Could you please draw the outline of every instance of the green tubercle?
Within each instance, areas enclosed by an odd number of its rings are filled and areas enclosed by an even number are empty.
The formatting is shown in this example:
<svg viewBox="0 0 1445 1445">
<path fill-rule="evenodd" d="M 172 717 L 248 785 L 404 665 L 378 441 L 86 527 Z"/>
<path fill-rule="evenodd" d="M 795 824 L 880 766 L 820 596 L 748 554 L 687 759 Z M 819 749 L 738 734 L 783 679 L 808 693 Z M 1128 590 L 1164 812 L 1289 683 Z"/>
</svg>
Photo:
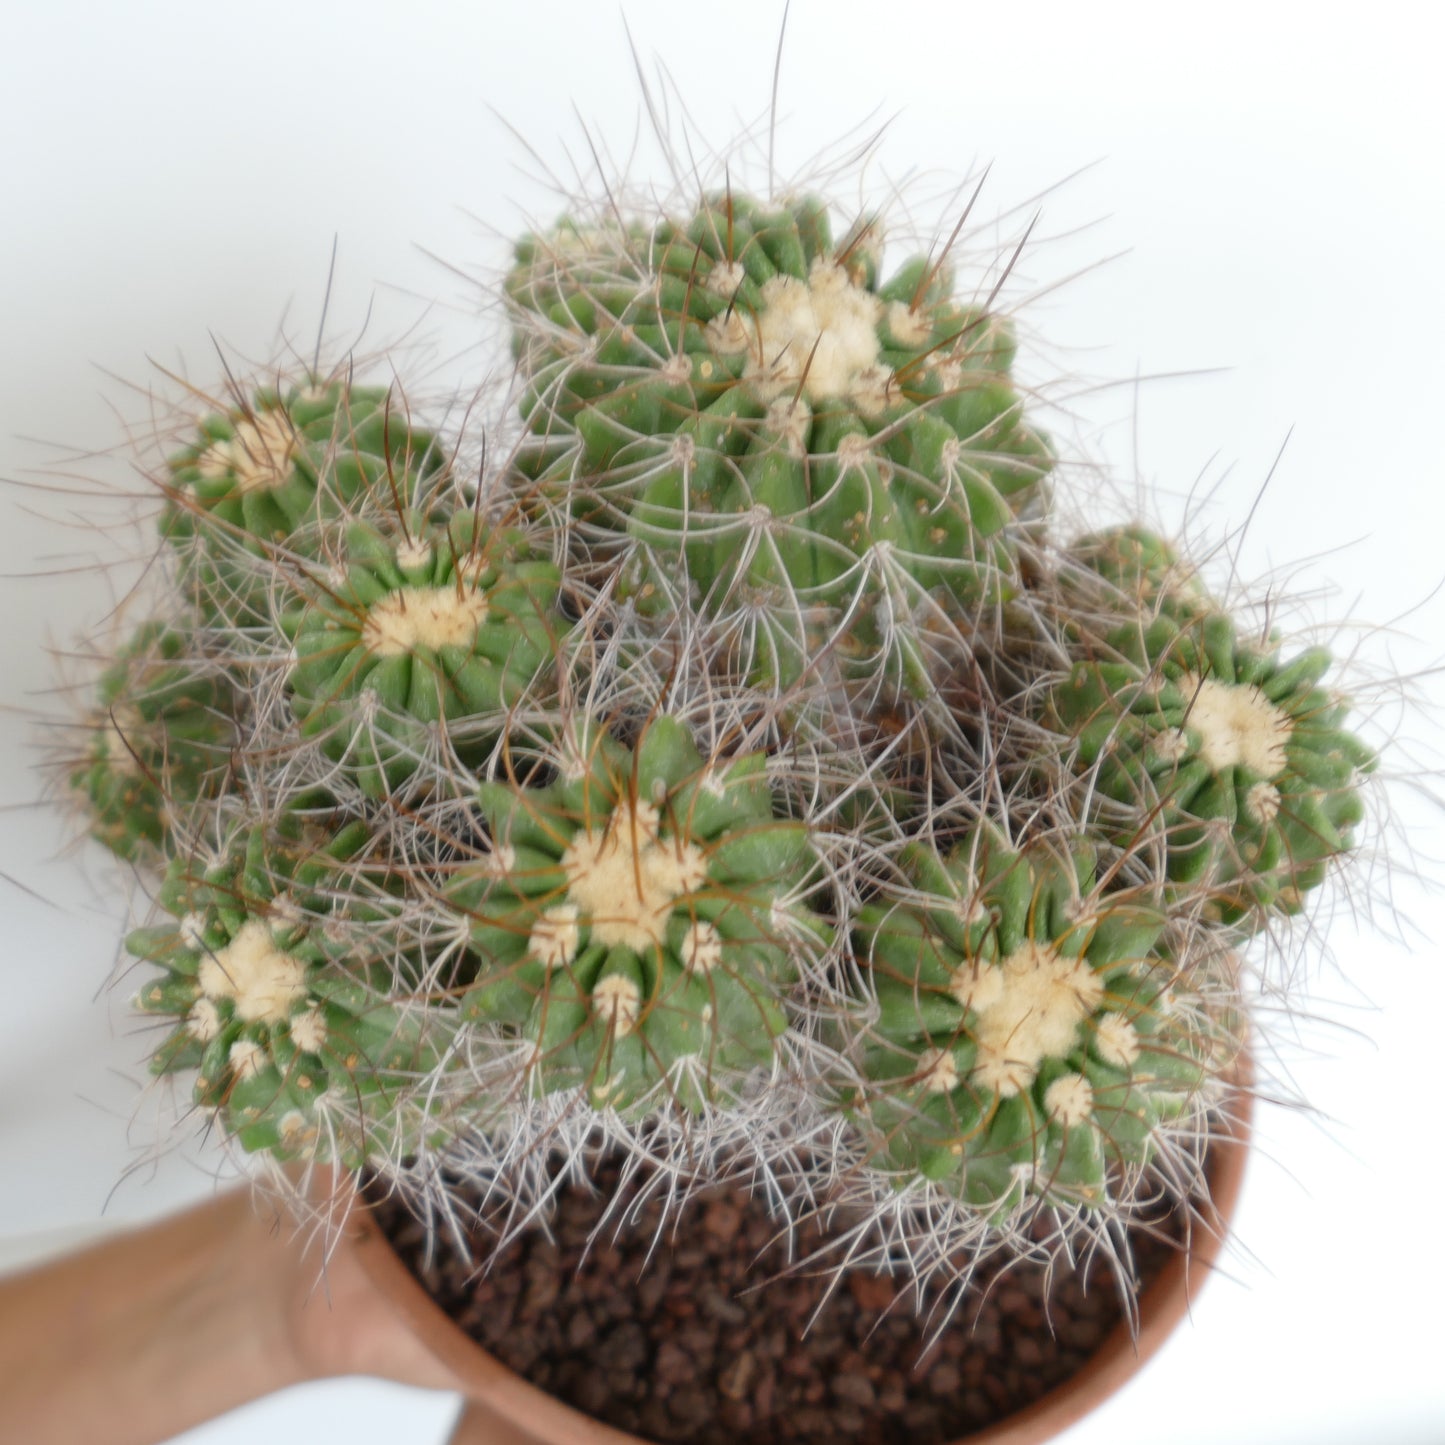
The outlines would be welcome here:
<svg viewBox="0 0 1445 1445">
<path fill-rule="evenodd" d="M 906 1178 L 931 1178 L 982 1211 L 1006 1211 L 1030 1194 L 1054 1203 L 1105 1204 L 1112 1170 L 1145 1165 L 1154 1147 L 1154 1136 L 1218 1070 L 1233 1044 L 1205 1011 L 1180 1005 L 1185 986 L 1160 944 L 1166 918 L 1156 907 L 1103 892 L 1087 849 L 1067 856 L 1038 848 L 1015 851 L 992 827 L 981 826 L 943 858 L 923 844 L 911 845 L 902 858 L 907 885 L 858 911 L 854 943 L 877 1019 L 866 1032 L 861 1062 L 865 1081 L 855 1110 L 883 1166 Z"/>
<path fill-rule="evenodd" d="M 345 891 L 342 867 L 366 842 L 365 826 L 353 822 L 334 834 L 292 817 L 273 830 L 258 826 L 241 836 L 220 862 L 196 874 L 189 859 L 177 859 L 169 870 L 158 901 L 175 921 L 137 930 L 126 939 L 128 952 L 162 972 L 136 996 L 139 1009 L 180 1020 L 152 1057 L 153 1073 L 196 1070 L 195 1103 L 219 1111 L 228 1131 L 247 1148 L 281 1156 L 333 1159 L 351 1168 L 379 1149 L 406 1149 L 443 1131 L 424 1106 L 407 1101 L 407 1084 L 436 1066 L 451 1025 L 419 992 L 408 994 L 395 959 L 367 953 L 364 941 L 383 936 L 388 915 L 384 894 L 368 889 L 364 899 Z"/>
<path fill-rule="evenodd" d="M 1345 725 L 1349 704 L 1322 686 L 1332 658 L 1322 647 L 1283 659 L 1276 647 L 1246 643 L 1227 614 L 1213 610 L 1183 614 L 1167 612 L 1117 627 L 1059 684 L 1051 700 L 1055 723 L 1068 739 L 1081 767 L 1093 769 L 1100 792 L 1137 813 L 1122 833 L 1132 838 L 1163 830 L 1170 880 L 1197 893 L 1209 914 L 1229 922 L 1260 918 L 1269 910 L 1296 912 L 1304 893 L 1321 883 L 1331 860 L 1348 851 L 1364 812 L 1358 780 L 1375 765 L 1374 754 Z"/>
<path fill-rule="evenodd" d="M 727 1097 L 747 1073 L 772 1062 L 787 1020 L 781 1003 L 798 977 L 801 958 L 820 949 L 820 925 L 796 900 L 813 865 L 807 827 L 776 816 L 761 754 L 705 762 L 683 723 L 665 716 L 652 719 L 634 750 L 625 749 L 601 729 L 585 729 L 569 744 L 561 778 L 538 788 L 498 781 L 481 784 L 479 802 L 494 844 L 487 863 L 461 871 L 447 896 L 467 918 L 480 969 L 476 985 L 463 1001 L 463 1015 L 517 1030 L 536 1045 L 535 1079 L 544 1093 L 585 1085 L 594 1104 L 619 1109 L 670 1095 L 690 1110 Z"/>
<path fill-rule="evenodd" d="M 434 752 L 442 729 L 459 752 L 490 746 L 499 734 L 507 712 L 539 682 L 566 626 L 556 608 L 560 572 L 516 530 L 491 527 L 464 513 L 440 528 L 417 519 L 393 536 L 359 523 L 347 533 L 346 561 L 325 578 L 316 578 L 309 603 L 290 619 L 297 659 L 290 676 L 293 708 L 305 736 L 319 738 L 326 753 L 350 769 L 365 792 L 380 798 L 412 776 L 422 758 Z"/>
<path fill-rule="evenodd" d="M 520 464 L 541 490 L 627 553 L 621 585 L 645 609 L 670 607 L 680 584 L 704 614 L 725 621 L 746 613 L 764 625 L 748 664 L 755 678 L 790 686 L 822 650 L 835 651 L 847 667 L 876 672 L 880 659 L 899 667 L 906 690 L 925 695 L 930 689 L 917 615 L 999 601 L 1017 585 L 1008 524 L 1033 509 L 1052 458 L 1044 441 L 1022 418 L 1022 399 L 1009 376 L 1014 346 L 1005 320 L 954 300 L 948 268 L 916 258 L 881 285 L 869 225 L 834 244 L 825 207 L 810 198 L 777 208 L 731 196 L 712 200 L 685 223 L 662 222 L 649 236 L 617 229 L 594 237 L 592 254 L 579 258 L 582 232 L 564 223 L 552 251 L 537 237 L 524 242 L 510 291 L 529 389 L 522 406 L 534 437 Z"/>
</svg>

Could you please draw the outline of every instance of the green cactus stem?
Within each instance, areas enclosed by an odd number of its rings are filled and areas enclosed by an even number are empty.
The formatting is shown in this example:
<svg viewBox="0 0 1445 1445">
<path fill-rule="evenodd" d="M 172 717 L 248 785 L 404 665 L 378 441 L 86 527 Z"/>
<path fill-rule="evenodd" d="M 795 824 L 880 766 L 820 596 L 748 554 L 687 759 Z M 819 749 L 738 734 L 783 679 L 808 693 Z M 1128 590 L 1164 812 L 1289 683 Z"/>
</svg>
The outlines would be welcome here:
<svg viewBox="0 0 1445 1445">
<path fill-rule="evenodd" d="M 621 588 L 644 608 L 672 608 L 680 584 L 707 616 L 748 615 L 761 633 L 750 661 L 754 676 L 789 686 L 829 648 L 864 673 L 889 660 L 910 692 L 927 695 L 931 686 L 918 622 L 948 608 L 1000 600 L 1015 584 L 1008 523 L 1035 505 L 1052 458 L 1042 437 L 1022 419 L 1022 400 L 1009 375 L 1014 345 L 1004 319 L 954 301 L 949 268 L 917 257 L 880 285 L 870 224 L 834 245 L 825 207 L 811 198 L 775 209 L 741 196 L 712 199 L 684 224 L 663 223 L 645 240 L 635 229 L 598 233 L 579 257 L 580 230 L 566 222 L 551 242 L 528 237 L 510 283 L 520 354 L 530 384 L 522 407 L 534 437 L 520 464 L 542 492 L 592 525 L 596 539 L 628 538 Z"/>
<path fill-rule="evenodd" d="M 595 728 L 578 736 L 563 777 L 543 787 L 526 787 L 503 781 L 483 783 L 478 796 L 494 845 L 486 864 L 464 870 L 449 890 L 450 903 L 466 915 L 480 967 L 476 984 L 463 1001 L 463 1016 L 517 1030 L 536 1045 L 536 1086 L 546 1093 L 585 1085 L 593 1104 L 623 1110 L 640 1100 L 673 1098 L 690 1111 L 727 1097 L 746 1073 L 771 1064 L 788 1021 L 782 1003 L 799 976 L 800 960 L 821 948 L 819 925 L 796 899 L 811 868 L 809 829 L 775 815 L 762 754 L 705 763 L 684 724 L 664 715 L 653 719 L 632 752 Z"/>
<path fill-rule="evenodd" d="M 91 834 L 122 858 L 133 863 L 162 866 L 173 851 L 172 830 L 223 789 L 235 733 L 233 688 L 216 669 L 193 655 L 195 636 L 178 625 L 150 620 L 132 635 L 100 678 L 86 760 L 70 774 L 70 785 L 86 804 Z"/>
<path fill-rule="evenodd" d="M 346 563 L 315 583 L 309 603 L 289 619 L 298 658 L 290 675 L 293 708 L 304 736 L 318 738 L 327 754 L 347 766 L 365 792 L 379 798 L 407 780 L 444 731 L 462 753 L 495 742 L 507 712 L 539 681 L 566 626 L 556 609 L 560 573 L 517 530 L 493 529 L 464 513 L 443 527 L 426 525 L 415 518 L 399 537 L 359 523 L 347 532 Z"/>
<path fill-rule="evenodd" d="M 1184 889 L 1196 891 L 1208 915 L 1231 922 L 1299 909 L 1304 894 L 1322 882 L 1330 862 L 1349 850 L 1364 812 L 1358 780 L 1375 764 L 1374 754 L 1345 725 L 1349 704 L 1321 685 L 1333 659 L 1323 647 L 1282 659 L 1277 646 L 1244 643 L 1228 615 L 1210 610 L 1190 616 L 1167 613 L 1115 628 L 1089 658 L 1077 662 L 1051 698 L 1055 721 L 1103 794 L 1135 811 L 1124 831 L 1134 839 L 1162 829 L 1169 877 Z"/>
<path fill-rule="evenodd" d="M 314 381 L 284 389 L 261 387 L 230 410 L 214 412 L 201 420 L 194 439 L 168 459 L 167 503 L 159 530 L 182 553 L 182 585 L 206 611 L 242 627 L 267 619 L 269 578 L 275 570 L 261 565 L 279 549 L 290 549 L 312 525 L 337 517 L 365 496 L 396 497 L 411 505 L 414 492 L 443 468 L 445 459 L 434 436 L 409 426 L 405 413 L 388 390 L 336 381 Z"/>
<path fill-rule="evenodd" d="M 1101 891 L 1090 852 L 1080 846 L 1069 856 L 1038 847 L 1017 851 L 985 824 L 943 858 L 924 844 L 911 844 L 901 859 L 908 886 L 859 910 L 854 925 L 855 946 L 877 1017 L 864 1036 L 858 1112 L 882 1166 L 907 1179 L 932 1179 L 985 1214 L 1006 1213 L 1028 1196 L 1054 1203 L 1107 1206 L 1114 1180 L 1149 1164 L 1161 1129 L 1181 1115 L 1227 1062 L 1236 1046 L 1222 1025 L 1190 998 L 1187 981 L 1160 946 L 1166 918 L 1155 906 Z"/>
<path fill-rule="evenodd" d="M 329 838 L 292 817 L 273 830 L 258 825 L 237 839 L 222 861 L 197 873 L 189 859 L 177 859 L 170 867 L 158 901 L 173 921 L 131 932 L 125 945 L 133 956 L 162 970 L 136 997 L 140 1010 L 180 1021 L 152 1056 L 151 1071 L 162 1075 L 196 1068 L 195 1102 L 219 1112 L 228 1131 L 247 1149 L 285 1157 L 332 1158 L 352 1168 L 369 1154 L 410 1147 L 445 1130 L 411 1097 L 416 1079 L 435 1066 L 449 1029 L 444 1018 L 398 976 L 397 960 L 379 955 L 389 909 L 383 892 L 347 890 L 342 884 L 346 861 L 366 844 L 366 825 L 354 821 Z"/>
</svg>

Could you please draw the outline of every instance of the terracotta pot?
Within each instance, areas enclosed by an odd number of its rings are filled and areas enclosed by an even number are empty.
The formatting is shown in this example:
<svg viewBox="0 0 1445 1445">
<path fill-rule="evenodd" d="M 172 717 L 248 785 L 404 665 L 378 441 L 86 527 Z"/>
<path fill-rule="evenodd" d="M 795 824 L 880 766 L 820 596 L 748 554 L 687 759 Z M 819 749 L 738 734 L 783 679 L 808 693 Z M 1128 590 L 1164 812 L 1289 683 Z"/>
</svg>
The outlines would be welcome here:
<svg viewBox="0 0 1445 1445">
<path fill-rule="evenodd" d="M 1239 1117 L 1235 1132 L 1217 1146 L 1210 1166 L 1214 1216 L 1210 1228 L 1197 1230 L 1190 1253 L 1172 1256 L 1140 1297 L 1137 1337 L 1121 1322 L 1082 1369 L 1031 1405 L 957 1445 L 1040 1445 L 1076 1422 L 1124 1385 L 1152 1356 L 1185 1315 L 1219 1255 L 1238 1199 L 1249 1150 L 1250 1095 L 1241 1089 L 1236 1107 Z M 456 1374 L 469 1401 L 451 1438 L 451 1445 L 639 1445 L 639 1437 L 594 1420 L 533 1386 L 485 1352 L 442 1311 L 398 1257 L 380 1230 L 368 1227 L 359 1255 L 376 1284 L 384 1289 L 430 1350 Z"/>
</svg>

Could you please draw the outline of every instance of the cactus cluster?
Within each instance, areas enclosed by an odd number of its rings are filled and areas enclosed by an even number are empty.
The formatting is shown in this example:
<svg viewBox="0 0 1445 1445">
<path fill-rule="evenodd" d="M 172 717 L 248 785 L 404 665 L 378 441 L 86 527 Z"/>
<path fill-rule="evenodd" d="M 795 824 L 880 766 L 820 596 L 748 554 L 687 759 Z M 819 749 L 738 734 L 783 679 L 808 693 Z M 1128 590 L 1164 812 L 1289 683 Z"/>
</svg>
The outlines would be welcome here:
<svg viewBox="0 0 1445 1445">
<path fill-rule="evenodd" d="M 817 196 L 765 202 L 727 189 L 656 214 L 580 211 L 520 241 L 497 295 L 511 320 L 516 444 L 474 478 L 452 463 L 468 439 L 416 426 L 398 391 L 308 371 L 234 383 L 223 404 L 181 417 L 171 450 L 155 464 L 165 597 L 100 680 L 92 743 L 70 776 L 103 843 L 162 874 L 155 921 L 127 943 L 149 970 L 138 1004 L 164 1031 L 152 1067 L 181 1079 L 244 1149 L 433 1182 L 469 1170 L 528 1217 L 552 1186 L 545 1161 L 599 1139 L 660 1166 L 683 1198 L 699 1173 L 765 1176 L 777 1202 L 846 1207 L 892 1264 L 957 1277 L 990 1251 L 1110 1242 L 1161 1192 L 1198 1186 L 1246 1046 L 1251 947 L 1267 946 L 1355 842 L 1374 756 L 1352 731 L 1325 652 L 1251 629 L 1168 540 L 1135 521 L 1061 537 L 1050 490 L 1070 484 L 1014 370 L 1014 327 L 990 291 L 937 244 L 885 266 L 883 215 L 843 225 Z"/>
</svg>

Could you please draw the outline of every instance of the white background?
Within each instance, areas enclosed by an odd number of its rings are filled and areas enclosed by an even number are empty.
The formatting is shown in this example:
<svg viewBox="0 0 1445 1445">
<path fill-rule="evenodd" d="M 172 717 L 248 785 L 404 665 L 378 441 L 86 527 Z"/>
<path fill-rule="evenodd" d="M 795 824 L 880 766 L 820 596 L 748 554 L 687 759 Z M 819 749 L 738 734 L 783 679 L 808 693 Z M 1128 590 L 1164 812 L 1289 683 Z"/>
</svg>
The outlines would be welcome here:
<svg viewBox="0 0 1445 1445">
<path fill-rule="evenodd" d="M 1405 4 L 1003 5 L 797 1 L 782 55 L 778 171 L 790 176 L 844 131 L 892 118 L 868 173 L 875 183 L 917 172 L 915 213 L 930 226 L 947 181 L 994 160 L 977 214 L 1042 212 L 1012 300 L 1117 256 L 1024 307 L 1025 326 L 1051 343 L 1027 364 L 1073 412 L 1071 451 L 1111 465 L 1121 496 L 1147 485 L 1207 540 L 1232 539 L 1241 574 L 1309 595 L 1314 620 L 1369 625 L 1345 634 L 1376 675 L 1418 673 L 1412 709 L 1380 708 L 1399 775 L 1434 766 L 1443 690 L 1425 671 L 1445 649 L 1441 412 L 1445 388 L 1445 220 L 1437 43 Z M 303 345 L 314 332 L 333 235 L 340 240 L 332 334 L 354 331 L 375 299 L 378 339 L 436 300 L 427 383 L 480 381 L 487 367 L 474 292 L 426 252 L 462 267 L 501 263 L 500 235 L 559 210 L 505 118 L 552 167 L 590 164 L 578 118 L 623 154 L 639 121 L 639 90 L 619 11 L 599 5 L 177 0 L 21 0 L 9 7 L 0 70 L 0 475 L 29 480 L 43 467 L 124 481 L 124 463 L 98 458 L 69 467 L 36 437 L 85 451 L 117 441 L 111 402 L 134 414 L 123 383 L 158 384 L 151 359 L 214 385 L 213 336 L 254 357 L 271 353 L 281 315 Z M 1412 876 L 1445 877 L 1442 816 L 1397 785 L 1397 833 L 1378 838 L 1362 891 L 1393 900 L 1357 929 L 1345 915 L 1300 970 L 1317 1023 L 1282 1033 L 1280 1064 L 1318 1112 L 1266 1109 L 1229 1269 L 1143 1378 L 1067 1437 L 1068 1445 L 1127 1440 L 1285 1445 L 1438 1441 L 1445 1432 L 1445 1372 L 1441 1371 L 1442 1020 L 1445 907 Z M 37 798 L 33 713 L 61 714 L 47 652 L 105 613 L 102 544 L 73 525 L 86 500 L 16 490 L 0 500 L 0 868 L 48 902 L 1 883 L 6 945 L 0 966 L 0 1239 L 15 1259 L 99 1222 L 150 1218 L 211 1189 L 216 1154 L 194 1146 L 151 1163 L 156 1128 L 137 1101 L 141 1047 L 118 995 L 104 992 L 125 905 L 98 853 L 66 848 L 67 826 Z M 625 14 L 648 68 L 663 60 L 700 134 L 716 146 L 767 109 L 781 5 L 628 2 Z M 452 1401 L 348 1381 L 295 1391 L 184 1437 L 186 1443 L 442 1440 Z"/>
</svg>

